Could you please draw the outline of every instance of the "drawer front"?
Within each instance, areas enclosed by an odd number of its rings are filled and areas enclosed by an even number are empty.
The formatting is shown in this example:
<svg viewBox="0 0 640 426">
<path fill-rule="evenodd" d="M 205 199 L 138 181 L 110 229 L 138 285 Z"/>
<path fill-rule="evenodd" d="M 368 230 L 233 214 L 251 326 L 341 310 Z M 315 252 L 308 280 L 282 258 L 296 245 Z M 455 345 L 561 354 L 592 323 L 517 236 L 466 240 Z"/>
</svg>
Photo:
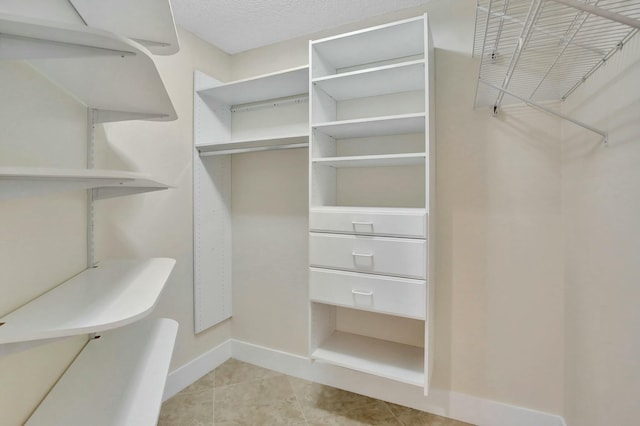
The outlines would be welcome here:
<svg viewBox="0 0 640 426">
<path fill-rule="evenodd" d="M 425 240 L 390 238 L 332 234 L 310 233 L 310 265 L 314 266 L 378 274 L 400 276 L 412 278 L 425 279 L 426 259 L 427 249 Z"/>
<path fill-rule="evenodd" d="M 365 310 L 417 319 L 426 319 L 426 285 L 425 281 L 366 274 L 310 268 L 310 300 L 317 302 Z"/>
<path fill-rule="evenodd" d="M 344 233 L 368 235 L 381 235 L 419 238 L 426 238 L 426 211 L 405 212 L 362 211 L 358 210 L 331 211 L 310 209 L 309 223 L 311 231 Z"/>
</svg>

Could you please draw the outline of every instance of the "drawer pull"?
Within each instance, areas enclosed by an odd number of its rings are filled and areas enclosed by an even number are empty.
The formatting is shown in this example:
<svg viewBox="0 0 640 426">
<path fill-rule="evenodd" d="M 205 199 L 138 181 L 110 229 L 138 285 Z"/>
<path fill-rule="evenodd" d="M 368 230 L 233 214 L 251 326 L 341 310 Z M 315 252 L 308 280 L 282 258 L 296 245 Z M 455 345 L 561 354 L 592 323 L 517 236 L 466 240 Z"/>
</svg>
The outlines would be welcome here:
<svg viewBox="0 0 640 426">
<path fill-rule="evenodd" d="M 373 296 L 373 291 L 366 292 L 355 290 L 352 289 L 352 294 L 356 295 L 365 296 Z"/>
<path fill-rule="evenodd" d="M 373 258 L 374 255 L 371 253 L 360 253 L 352 252 L 352 256 L 355 257 L 362 257 Z"/>
<path fill-rule="evenodd" d="M 354 232 L 358 232 L 358 227 L 369 227 L 368 231 L 373 232 L 373 222 L 357 221 L 351 221 Z"/>
</svg>

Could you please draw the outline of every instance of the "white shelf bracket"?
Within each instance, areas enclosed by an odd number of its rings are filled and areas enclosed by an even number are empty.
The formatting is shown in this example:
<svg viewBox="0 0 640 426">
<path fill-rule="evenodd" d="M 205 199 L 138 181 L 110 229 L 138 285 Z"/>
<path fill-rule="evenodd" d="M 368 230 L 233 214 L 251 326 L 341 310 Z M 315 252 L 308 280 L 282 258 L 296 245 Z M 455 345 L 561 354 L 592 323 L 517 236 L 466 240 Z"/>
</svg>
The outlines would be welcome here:
<svg viewBox="0 0 640 426">
<path fill-rule="evenodd" d="M 499 87 L 482 79 L 479 79 L 479 83 L 486 85 L 498 91 L 503 94 L 506 94 L 519 100 L 531 107 L 560 118 L 571 122 L 590 131 L 598 134 L 602 136 L 604 144 L 608 144 L 608 133 L 606 132 L 591 126 L 583 122 L 567 116 L 544 106 L 515 94 L 504 88 Z M 491 107 L 493 116 L 497 116 L 499 109 L 497 105 Z"/>
</svg>

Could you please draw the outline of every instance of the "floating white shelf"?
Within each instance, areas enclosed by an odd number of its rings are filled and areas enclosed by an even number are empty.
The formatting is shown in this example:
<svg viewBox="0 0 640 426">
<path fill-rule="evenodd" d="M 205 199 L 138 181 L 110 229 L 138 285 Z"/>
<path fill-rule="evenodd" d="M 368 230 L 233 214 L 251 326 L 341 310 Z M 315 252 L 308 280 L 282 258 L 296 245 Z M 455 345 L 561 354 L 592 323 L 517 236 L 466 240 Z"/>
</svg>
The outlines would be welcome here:
<svg viewBox="0 0 640 426">
<path fill-rule="evenodd" d="M 346 206 L 315 206 L 310 208 L 310 212 L 332 212 L 336 213 L 345 212 L 366 213 L 364 214 L 375 213 L 408 214 L 423 214 L 428 211 L 424 208 L 413 208 L 379 207 Z"/>
<path fill-rule="evenodd" d="M 135 324 L 105 333 L 99 339 L 91 340 L 25 424 L 32 426 L 64 425 L 71 426 L 87 425 L 98 426 L 151 426 L 157 424 L 166 380 L 178 327 L 177 321 L 167 319 L 141 321 Z"/>
<path fill-rule="evenodd" d="M 153 54 L 170 55 L 178 52 L 179 44 L 171 7 L 169 0 L 112 0 L 105 2 L 90 0 L 69 0 L 88 26 L 98 28 L 125 36 L 143 45 Z"/>
<path fill-rule="evenodd" d="M 94 189 L 94 199 L 101 199 L 152 191 L 167 189 L 169 186 L 150 179 L 148 175 L 139 173 L 121 171 L 88 169 L 58 169 L 52 168 L 0 167 L 0 201 L 8 199 L 26 197 L 51 193 L 87 189 Z"/>
<path fill-rule="evenodd" d="M 175 260 L 167 258 L 152 258 L 144 260 L 116 260 L 100 262 L 96 267 L 88 269 L 0 319 L 0 344 L 16 343 L 57 338 L 88 333 L 94 333 L 127 325 L 144 317 L 152 311 L 175 264 Z"/>
<path fill-rule="evenodd" d="M 197 148 L 201 156 L 223 155 L 247 152 L 283 149 L 300 148 L 308 147 L 308 133 L 305 134 L 285 136 L 242 140 L 233 140 L 229 142 L 206 145 L 198 145 Z"/>
<path fill-rule="evenodd" d="M 337 101 L 395 93 L 419 90 L 424 90 L 425 80 L 425 60 L 418 60 L 371 68 L 313 79 L 312 83 Z"/>
<path fill-rule="evenodd" d="M 336 70 L 363 64 L 368 64 L 392 59 L 424 54 L 425 49 L 424 42 L 424 19 L 420 17 L 396 22 L 319 40 L 312 42 L 312 47 L 324 61 L 327 65 Z M 321 75 L 313 75 L 318 78 Z"/>
<path fill-rule="evenodd" d="M 424 365 L 424 348 L 416 347 L 339 331 L 335 331 L 332 335 L 323 342 L 312 354 L 311 358 L 351 369 L 419 386 L 425 386 Z"/>
<path fill-rule="evenodd" d="M 308 93 L 308 76 L 309 70 L 308 66 L 303 66 L 279 72 L 264 75 L 248 79 L 231 82 L 226 84 L 209 87 L 204 84 L 197 88 L 197 92 L 202 95 L 210 97 L 219 103 L 231 106 L 277 99 L 299 95 Z"/>
<path fill-rule="evenodd" d="M 0 40 L 2 44 L 0 59 L 25 60 L 88 107 L 98 110 L 95 121 L 102 122 L 139 119 L 174 120 L 177 116 L 161 78 L 149 53 L 144 47 L 133 41 L 105 31 L 83 26 L 39 20 L 0 13 Z"/>
<path fill-rule="evenodd" d="M 425 131 L 425 113 L 415 113 L 392 116 L 375 117 L 371 118 L 337 121 L 313 124 L 312 128 L 334 138 L 339 139 L 356 138 L 374 136 L 382 136 L 406 134 L 421 133 Z"/>
<path fill-rule="evenodd" d="M 338 168 L 345 167 L 371 167 L 400 166 L 425 165 L 426 153 L 409 153 L 407 154 L 368 155 L 362 156 L 334 157 L 322 158 L 315 158 L 311 161 L 314 164 L 329 166 Z"/>
</svg>

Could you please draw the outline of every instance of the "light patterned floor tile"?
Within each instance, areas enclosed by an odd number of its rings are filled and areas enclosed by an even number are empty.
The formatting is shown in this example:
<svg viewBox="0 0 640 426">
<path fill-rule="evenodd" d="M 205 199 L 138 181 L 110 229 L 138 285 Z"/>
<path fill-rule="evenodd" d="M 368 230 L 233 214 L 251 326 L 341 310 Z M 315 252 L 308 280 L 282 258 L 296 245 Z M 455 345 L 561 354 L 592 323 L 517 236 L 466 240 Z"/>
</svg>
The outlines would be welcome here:
<svg viewBox="0 0 640 426">
<path fill-rule="evenodd" d="M 162 405 L 158 426 L 213 426 L 213 387 L 212 389 L 182 394 L 183 393 L 179 393 Z"/>
<path fill-rule="evenodd" d="M 217 387 L 257 380 L 279 376 L 284 376 L 280 373 L 276 372 L 259 367 L 240 361 L 234 359 L 230 359 L 215 369 L 215 386 Z"/>
<path fill-rule="evenodd" d="M 405 426 L 473 426 L 468 423 L 462 422 L 413 409 L 395 404 L 387 403 L 389 407 L 398 420 Z"/>
<path fill-rule="evenodd" d="M 280 374 L 274 377 L 217 387 L 215 390 L 214 407 L 215 405 L 214 416 L 216 426 L 239 425 L 253 426 L 288 425 L 293 426 L 305 424 L 305 420 L 293 393 L 291 386 L 286 376 Z"/>
</svg>

